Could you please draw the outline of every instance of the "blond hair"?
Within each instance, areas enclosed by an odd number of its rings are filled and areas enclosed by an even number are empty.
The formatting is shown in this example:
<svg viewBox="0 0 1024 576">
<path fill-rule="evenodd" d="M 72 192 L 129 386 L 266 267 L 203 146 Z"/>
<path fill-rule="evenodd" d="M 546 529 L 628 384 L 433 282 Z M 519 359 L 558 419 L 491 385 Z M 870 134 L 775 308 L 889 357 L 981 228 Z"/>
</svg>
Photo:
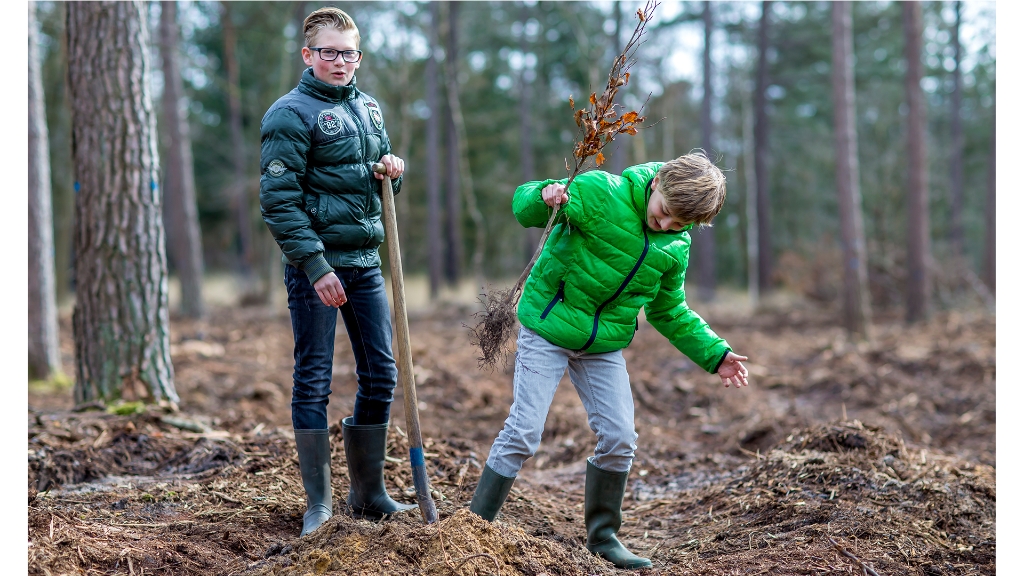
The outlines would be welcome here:
<svg viewBox="0 0 1024 576">
<path fill-rule="evenodd" d="M 707 156 L 704 150 L 697 149 L 687 154 L 667 162 L 658 170 L 659 184 L 658 188 L 664 197 L 666 211 L 674 218 L 701 226 L 710 226 L 712 220 L 722 209 L 726 196 L 726 179 L 723 173 Z"/>
<path fill-rule="evenodd" d="M 323 30 L 329 28 L 344 32 L 350 30 L 355 32 L 356 43 L 358 47 L 360 40 L 359 30 L 353 19 L 345 12 L 338 8 L 331 6 L 316 9 L 306 17 L 303 24 L 303 29 L 306 47 L 313 47 L 317 35 Z"/>
</svg>

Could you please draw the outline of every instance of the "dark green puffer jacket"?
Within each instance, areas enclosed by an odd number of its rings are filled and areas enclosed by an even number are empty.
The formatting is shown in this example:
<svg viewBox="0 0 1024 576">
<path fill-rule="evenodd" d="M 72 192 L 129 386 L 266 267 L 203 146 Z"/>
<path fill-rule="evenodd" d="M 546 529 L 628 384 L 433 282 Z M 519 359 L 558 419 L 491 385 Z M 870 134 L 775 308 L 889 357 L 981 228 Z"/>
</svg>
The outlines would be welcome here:
<svg viewBox="0 0 1024 576">
<path fill-rule="evenodd" d="M 686 302 L 683 285 L 690 247 L 689 227 L 679 232 L 654 232 L 646 226 L 647 204 L 651 193 L 650 184 L 663 163 L 653 162 L 627 168 L 621 177 L 597 170 L 578 175 L 568 191 L 570 201 L 562 208 L 545 246 L 524 286 L 518 309 L 519 322 L 559 347 L 596 353 L 626 348 L 635 334 L 640 307 L 644 307 L 647 320 L 684 354 L 708 372 L 715 373 L 730 348 Z M 527 182 L 514 191 L 513 210 L 518 221 L 525 227 L 545 227 L 551 211 L 541 197 L 541 188 L 564 179 Z"/>
<path fill-rule="evenodd" d="M 392 150 L 376 100 L 357 89 L 355 79 L 347 86 L 332 86 L 314 78 L 311 67 L 303 72 L 299 85 L 270 106 L 261 123 L 260 204 L 263 218 L 282 251 L 286 262 L 304 270 L 312 284 L 336 267 L 378 267 L 381 262 L 377 249 L 385 238 L 381 219 L 381 182 L 373 176 L 371 165 Z M 392 183 L 396 194 L 402 182 L 400 177 Z"/>
</svg>

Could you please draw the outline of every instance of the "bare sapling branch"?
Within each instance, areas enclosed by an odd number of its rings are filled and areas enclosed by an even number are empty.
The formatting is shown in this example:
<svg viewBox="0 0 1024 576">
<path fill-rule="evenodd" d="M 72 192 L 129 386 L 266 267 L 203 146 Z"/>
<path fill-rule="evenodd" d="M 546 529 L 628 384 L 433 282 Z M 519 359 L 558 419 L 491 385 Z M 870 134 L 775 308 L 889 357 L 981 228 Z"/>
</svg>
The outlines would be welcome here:
<svg viewBox="0 0 1024 576">
<path fill-rule="evenodd" d="M 574 120 L 578 128 L 572 151 L 574 161 L 571 166 L 566 158 L 565 165 L 568 176 L 565 188 L 571 199 L 570 187 L 574 179 L 588 166 L 600 167 L 606 160 L 602 151 L 618 134 L 637 135 L 639 125 L 647 119 L 636 111 L 625 111 L 624 107 L 614 102 L 616 95 L 630 80 L 630 70 L 636 61 L 634 57 L 653 12 L 661 3 L 651 0 L 636 12 L 638 23 L 622 52 L 617 56 L 610 70 L 606 87 L 600 95 L 593 92 L 589 95 L 587 106 L 576 110 L 574 98 L 570 95 L 569 103 L 574 113 Z M 480 367 L 492 368 L 511 351 L 511 338 L 516 322 L 516 309 L 523 287 L 549 236 L 562 206 L 555 204 L 537 248 L 515 285 L 508 289 L 492 291 L 480 297 L 485 309 L 475 315 L 484 317 L 471 331 L 473 344 L 481 349 Z"/>
</svg>

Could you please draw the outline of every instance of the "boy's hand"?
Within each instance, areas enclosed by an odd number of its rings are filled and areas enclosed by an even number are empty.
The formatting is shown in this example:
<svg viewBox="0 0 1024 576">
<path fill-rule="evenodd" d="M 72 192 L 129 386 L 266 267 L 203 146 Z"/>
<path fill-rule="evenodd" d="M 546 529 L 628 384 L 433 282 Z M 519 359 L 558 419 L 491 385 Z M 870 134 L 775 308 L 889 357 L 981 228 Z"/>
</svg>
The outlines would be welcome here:
<svg viewBox="0 0 1024 576">
<path fill-rule="evenodd" d="M 542 197 L 545 203 L 550 207 L 554 207 L 559 204 L 566 204 L 569 200 L 568 196 L 565 192 L 565 185 L 558 183 L 554 183 L 546 186 L 542 189 Z"/>
<path fill-rule="evenodd" d="M 340 281 L 334 272 L 330 272 L 315 282 L 313 286 L 324 305 L 338 308 L 347 302 L 347 296 Z"/>
<path fill-rule="evenodd" d="M 726 356 L 719 368 L 717 372 L 726 388 L 733 384 L 736 388 L 743 386 L 748 386 L 747 378 L 748 374 L 748 370 L 741 362 L 749 359 L 747 357 L 738 355 L 730 351 Z"/>
<path fill-rule="evenodd" d="M 391 154 L 388 154 L 381 157 L 380 162 L 383 163 L 387 171 L 387 175 L 392 179 L 396 179 L 404 173 L 404 160 Z M 383 180 L 384 174 L 374 172 L 374 177 L 379 180 Z"/>
</svg>

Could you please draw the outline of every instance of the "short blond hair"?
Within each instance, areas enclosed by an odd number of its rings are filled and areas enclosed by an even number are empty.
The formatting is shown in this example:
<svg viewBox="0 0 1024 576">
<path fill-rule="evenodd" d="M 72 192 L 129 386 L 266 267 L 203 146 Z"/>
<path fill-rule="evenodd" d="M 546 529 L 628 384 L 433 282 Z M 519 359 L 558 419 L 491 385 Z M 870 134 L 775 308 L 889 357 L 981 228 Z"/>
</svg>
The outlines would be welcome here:
<svg viewBox="0 0 1024 576">
<path fill-rule="evenodd" d="M 360 41 L 359 31 L 354 21 L 347 13 L 336 7 L 328 6 L 315 10 L 306 17 L 303 24 L 303 29 L 306 47 L 313 47 L 317 36 L 322 30 L 329 28 L 344 32 L 350 30 L 355 31 L 357 48 Z"/>
<path fill-rule="evenodd" d="M 666 211 L 674 218 L 701 226 L 710 226 L 711 222 L 724 206 L 726 195 L 726 179 L 723 173 L 707 156 L 704 150 L 698 149 L 665 163 L 658 172 L 660 190 L 664 198 Z"/>
</svg>

